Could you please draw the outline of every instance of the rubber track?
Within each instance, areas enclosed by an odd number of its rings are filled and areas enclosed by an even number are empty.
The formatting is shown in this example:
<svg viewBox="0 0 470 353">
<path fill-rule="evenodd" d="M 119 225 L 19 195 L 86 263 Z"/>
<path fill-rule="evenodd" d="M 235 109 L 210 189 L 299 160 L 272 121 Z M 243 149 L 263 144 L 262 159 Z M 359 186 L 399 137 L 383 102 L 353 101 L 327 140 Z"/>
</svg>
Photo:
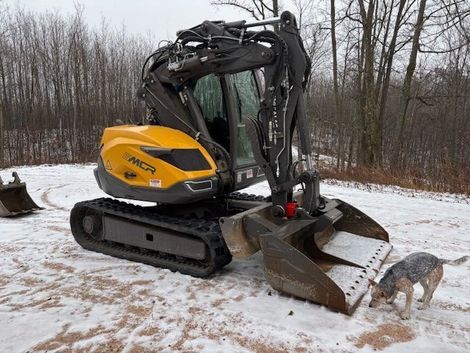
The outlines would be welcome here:
<svg viewBox="0 0 470 353">
<path fill-rule="evenodd" d="M 128 260 L 147 264 L 168 269 L 197 277 L 206 277 L 223 267 L 231 261 L 231 255 L 223 239 L 218 222 L 213 220 L 181 218 L 158 214 L 156 207 L 143 207 L 108 198 L 102 198 L 81 202 L 76 204 L 71 212 L 70 222 L 74 238 L 85 249 Z M 97 240 L 88 235 L 84 230 L 82 224 L 83 217 L 90 211 L 95 213 L 116 216 L 132 222 L 170 229 L 183 235 L 202 240 L 207 245 L 209 257 L 202 261 L 182 257 L 126 245 L 105 240 Z"/>
<path fill-rule="evenodd" d="M 269 202 L 270 198 L 271 197 L 265 197 L 260 195 L 252 194 L 237 192 L 233 192 L 225 196 L 226 199 L 231 199 L 247 201 L 265 202 Z"/>
</svg>

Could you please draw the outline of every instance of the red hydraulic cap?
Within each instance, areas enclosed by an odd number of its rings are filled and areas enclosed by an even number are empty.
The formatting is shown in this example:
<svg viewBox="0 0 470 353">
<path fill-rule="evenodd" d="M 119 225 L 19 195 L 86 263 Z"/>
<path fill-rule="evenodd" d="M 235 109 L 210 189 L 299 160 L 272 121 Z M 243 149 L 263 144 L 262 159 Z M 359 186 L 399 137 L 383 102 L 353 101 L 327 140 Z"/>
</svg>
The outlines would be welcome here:
<svg viewBox="0 0 470 353">
<path fill-rule="evenodd" d="M 286 216 L 288 218 L 292 218 L 296 216 L 296 210 L 298 206 L 297 202 L 293 201 L 295 202 L 288 202 L 285 204 Z"/>
</svg>

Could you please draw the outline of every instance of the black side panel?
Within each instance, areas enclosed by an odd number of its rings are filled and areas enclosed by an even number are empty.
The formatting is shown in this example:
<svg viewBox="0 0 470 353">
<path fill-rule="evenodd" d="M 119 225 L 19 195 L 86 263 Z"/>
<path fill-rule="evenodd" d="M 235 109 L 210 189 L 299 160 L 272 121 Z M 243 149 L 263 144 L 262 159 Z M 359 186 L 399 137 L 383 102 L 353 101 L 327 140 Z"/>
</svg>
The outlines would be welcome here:
<svg viewBox="0 0 470 353">
<path fill-rule="evenodd" d="M 182 170 L 187 171 L 194 171 L 207 170 L 211 168 L 209 164 L 201 153 L 198 149 L 173 149 L 170 153 L 159 156 L 158 158 Z"/>
<path fill-rule="evenodd" d="M 133 221 L 134 222 L 118 217 L 105 215 L 103 224 L 104 226 L 104 239 L 120 243 L 161 252 L 173 255 L 185 257 L 198 260 L 204 260 L 207 254 L 205 245 L 203 241 L 189 237 L 175 231 L 161 227 L 151 226 Z"/>
</svg>

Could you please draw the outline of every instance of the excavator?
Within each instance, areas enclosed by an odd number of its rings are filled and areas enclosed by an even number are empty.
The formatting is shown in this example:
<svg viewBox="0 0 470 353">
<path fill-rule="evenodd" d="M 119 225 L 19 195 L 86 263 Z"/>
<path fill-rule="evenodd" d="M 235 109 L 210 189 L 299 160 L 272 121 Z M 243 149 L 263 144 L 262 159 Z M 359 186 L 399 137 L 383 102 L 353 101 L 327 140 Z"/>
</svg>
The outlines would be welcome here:
<svg viewBox="0 0 470 353">
<path fill-rule="evenodd" d="M 94 172 L 99 188 L 112 197 L 78 202 L 71 211 L 70 222 L 74 239 L 85 249 L 198 277 L 208 277 L 235 259 L 244 260 L 261 250 L 266 279 L 273 288 L 285 294 L 324 305 L 336 311 L 352 314 L 367 291 L 369 278 L 374 278 L 391 249 L 388 233 L 375 221 L 348 203 L 338 199 L 330 199 L 320 194 L 320 175 L 313 165 L 311 135 L 303 95 L 311 68 L 294 15 L 286 11 L 280 17 L 253 23 L 209 21 L 178 32 L 175 40 L 160 47 L 145 60 L 142 71 L 142 83 L 136 95 L 145 103 L 148 113 L 144 124 L 123 125 L 106 128 L 102 137 L 98 164 Z M 240 190 L 266 179 L 272 194 L 267 197 L 240 192 Z M 117 199 L 152 202 L 149 207 L 139 202 L 126 202 Z M 293 149 L 294 133 L 298 141 Z M 275 30 L 265 29 L 274 24 Z"/>
</svg>

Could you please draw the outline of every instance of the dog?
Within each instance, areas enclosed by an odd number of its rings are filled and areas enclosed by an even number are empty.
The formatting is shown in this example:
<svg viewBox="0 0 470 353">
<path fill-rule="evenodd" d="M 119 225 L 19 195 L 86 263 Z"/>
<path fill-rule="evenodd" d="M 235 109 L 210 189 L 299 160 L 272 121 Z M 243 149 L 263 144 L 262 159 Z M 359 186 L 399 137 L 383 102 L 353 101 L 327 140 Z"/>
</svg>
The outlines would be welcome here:
<svg viewBox="0 0 470 353">
<path fill-rule="evenodd" d="M 410 318 L 410 312 L 413 295 L 413 285 L 419 282 L 422 286 L 424 290 L 423 297 L 417 300 L 422 303 L 418 309 L 423 310 L 429 308 L 432 297 L 443 276 L 443 264 L 455 265 L 459 265 L 467 261 L 470 256 L 465 256 L 455 260 L 451 260 L 441 259 L 431 254 L 423 252 L 417 252 L 409 255 L 402 260 L 391 266 L 385 273 L 382 279 L 377 284 L 374 280 L 368 279 L 371 286 L 371 300 L 368 307 L 375 308 L 384 303 L 392 304 L 397 296 L 398 292 L 403 292 L 406 296 L 406 302 L 405 309 L 400 314 L 401 319 L 405 320 Z"/>
</svg>

